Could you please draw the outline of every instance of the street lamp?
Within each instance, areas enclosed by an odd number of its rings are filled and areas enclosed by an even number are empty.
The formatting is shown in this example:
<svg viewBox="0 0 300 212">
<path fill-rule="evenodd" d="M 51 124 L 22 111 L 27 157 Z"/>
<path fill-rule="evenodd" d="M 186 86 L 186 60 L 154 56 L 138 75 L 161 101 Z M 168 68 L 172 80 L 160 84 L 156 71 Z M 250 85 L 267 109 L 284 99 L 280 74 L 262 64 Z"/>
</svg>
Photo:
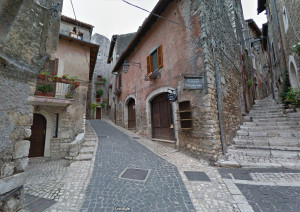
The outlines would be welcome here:
<svg viewBox="0 0 300 212">
<path fill-rule="evenodd" d="M 141 67 L 141 63 L 137 63 L 128 61 L 128 63 L 125 59 L 124 61 L 122 71 L 122 72 L 127 73 L 128 71 L 128 69 L 130 65 L 128 64 L 132 64 L 132 65 L 137 67 L 142 71 Z"/>
<path fill-rule="evenodd" d="M 252 40 L 252 44 L 255 51 L 259 51 L 260 49 L 261 42 L 260 44 L 261 39 L 259 38 L 255 38 L 253 42 Z"/>
</svg>

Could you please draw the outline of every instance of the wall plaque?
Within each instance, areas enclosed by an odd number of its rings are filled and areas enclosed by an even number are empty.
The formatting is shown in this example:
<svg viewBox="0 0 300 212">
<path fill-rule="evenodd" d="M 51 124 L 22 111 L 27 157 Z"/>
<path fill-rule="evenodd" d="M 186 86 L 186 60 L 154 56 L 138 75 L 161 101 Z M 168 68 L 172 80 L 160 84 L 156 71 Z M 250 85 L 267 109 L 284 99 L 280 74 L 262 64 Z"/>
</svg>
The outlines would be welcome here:
<svg viewBox="0 0 300 212">
<path fill-rule="evenodd" d="M 202 89 L 203 87 L 203 77 L 185 77 L 184 80 L 184 89 L 195 90 Z"/>
</svg>

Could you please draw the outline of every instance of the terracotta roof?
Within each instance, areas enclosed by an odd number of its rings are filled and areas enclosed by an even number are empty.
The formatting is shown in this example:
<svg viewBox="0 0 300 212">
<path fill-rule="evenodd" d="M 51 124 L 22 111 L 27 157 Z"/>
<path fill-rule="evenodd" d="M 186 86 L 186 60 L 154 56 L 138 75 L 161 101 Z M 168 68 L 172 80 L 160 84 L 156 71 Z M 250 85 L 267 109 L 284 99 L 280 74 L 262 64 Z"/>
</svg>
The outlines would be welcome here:
<svg viewBox="0 0 300 212">
<path fill-rule="evenodd" d="M 62 34 L 59 34 L 59 38 L 64 39 L 77 44 L 81 44 L 79 45 L 90 47 L 90 67 L 89 76 L 89 80 L 92 80 L 93 75 L 96 62 L 99 49 L 99 45 L 92 43 L 79 39 Z"/>
<path fill-rule="evenodd" d="M 250 27 L 256 32 L 258 36 L 262 35 L 262 33 L 261 29 L 257 26 L 256 22 L 252 19 L 247 19 L 246 22 L 247 22 L 249 27 Z"/>
<path fill-rule="evenodd" d="M 92 29 L 95 27 L 87 23 L 82 22 L 66 16 L 62 15 L 61 16 L 61 20 L 75 25 L 79 25 L 81 27 L 87 28 L 91 30 Z"/>
<path fill-rule="evenodd" d="M 156 21 L 158 18 L 157 16 L 150 14 L 145 20 L 143 24 L 139 29 L 134 37 L 128 46 L 122 54 L 116 64 L 112 71 L 112 72 L 116 72 L 120 67 L 123 63 L 123 62 L 130 54 L 135 48 L 142 38 L 150 29 Z M 157 15 L 162 14 L 167 7 L 173 0 L 159 0 L 159 1 L 156 5 L 152 11 L 152 13 L 159 14 Z"/>
</svg>

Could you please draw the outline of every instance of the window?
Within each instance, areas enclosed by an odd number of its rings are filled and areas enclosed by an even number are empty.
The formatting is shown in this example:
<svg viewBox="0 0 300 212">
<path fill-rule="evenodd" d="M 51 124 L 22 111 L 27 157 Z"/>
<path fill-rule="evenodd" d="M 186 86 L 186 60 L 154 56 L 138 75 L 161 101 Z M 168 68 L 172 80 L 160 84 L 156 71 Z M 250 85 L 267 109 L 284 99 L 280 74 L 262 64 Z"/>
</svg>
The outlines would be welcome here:
<svg viewBox="0 0 300 212">
<path fill-rule="evenodd" d="M 121 89 L 122 87 L 122 76 L 120 73 L 118 76 L 118 88 Z"/>
<path fill-rule="evenodd" d="M 100 82 L 102 82 L 102 76 L 100 75 L 97 76 L 97 81 Z"/>
<path fill-rule="evenodd" d="M 147 58 L 147 75 L 151 74 L 151 72 L 155 71 L 163 66 L 163 60 L 162 49 L 162 45 L 161 45 L 153 51 Z"/>
<path fill-rule="evenodd" d="M 53 138 L 57 138 L 58 134 L 58 124 L 59 114 L 54 114 L 53 127 L 52 136 Z"/>
</svg>

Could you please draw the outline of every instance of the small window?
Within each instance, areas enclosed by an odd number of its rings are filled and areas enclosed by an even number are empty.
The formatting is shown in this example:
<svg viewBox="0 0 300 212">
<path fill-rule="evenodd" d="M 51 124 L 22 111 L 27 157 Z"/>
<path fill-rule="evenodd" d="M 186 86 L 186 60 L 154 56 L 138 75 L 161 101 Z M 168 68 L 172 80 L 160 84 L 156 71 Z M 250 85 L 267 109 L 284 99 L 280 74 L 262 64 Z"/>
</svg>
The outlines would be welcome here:
<svg viewBox="0 0 300 212">
<path fill-rule="evenodd" d="M 122 76 L 120 73 L 118 76 L 118 88 L 121 89 L 122 87 Z"/>
<path fill-rule="evenodd" d="M 100 74 L 98 77 L 97 75 L 97 80 L 98 82 L 102 82 L 102 76 Z"/>
<path fill-rule="evenodd" d="M 161 45 L 151 53 L 147 58 L 147 73 L 148 75 L 152 73 L 151 72 L 155 71 L 163 66 L 163 58 L 162 49 L 162 45 Z"/>
<path fill-rule="evenodd" d="M 59 114 L 54 114 L 53 127 L 52 137 L 55 138 L 57 138 L 58 134 L 58 124 Z"/>
</svg>

